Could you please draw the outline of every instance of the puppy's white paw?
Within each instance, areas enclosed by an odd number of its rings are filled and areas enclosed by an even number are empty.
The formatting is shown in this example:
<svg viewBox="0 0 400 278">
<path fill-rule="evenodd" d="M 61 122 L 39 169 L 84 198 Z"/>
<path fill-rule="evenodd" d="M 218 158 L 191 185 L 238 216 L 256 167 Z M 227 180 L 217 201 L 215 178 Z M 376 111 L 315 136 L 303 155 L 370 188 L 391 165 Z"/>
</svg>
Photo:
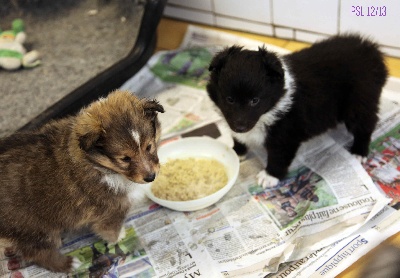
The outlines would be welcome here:
<svg viewBox="0 0 400 278">
<path fill-rule="evenodd" d="M 78 259 L 79 258 L 73 257 L 72 262 L 72 267 L 71 265 L 72 271 L 73 271 L 77 270 L 82 264 L 82 262 Z"/>
<path fill-rule="evenodd" d="M 124 226 L 123 226 L 120 231 L 117 241 L 118 242 L 126 237 L 126 231 Z"/>
<path fill-rule="evenodd" d="M 262 170 L 257 174 L 258 184 L 262 186 L 264 188 L 268 188 L 273 187 L 277 185 L 279 181 L 280 180 L 270 175 L 264 170 Z"/>
<path fill-rule="evenodd" d="M 243 161 L 246 160 L 247 155 L 245 154 L 243 155 L 238 155 L 240 163 L 241 162 Z"/>
<path fill-rule="evenodd" d="M 353 154 L 354 157 L 362 164 L 366 163 L 367 161 L 367 157 L 365 157 L 358 155 Z"/>
</svg>

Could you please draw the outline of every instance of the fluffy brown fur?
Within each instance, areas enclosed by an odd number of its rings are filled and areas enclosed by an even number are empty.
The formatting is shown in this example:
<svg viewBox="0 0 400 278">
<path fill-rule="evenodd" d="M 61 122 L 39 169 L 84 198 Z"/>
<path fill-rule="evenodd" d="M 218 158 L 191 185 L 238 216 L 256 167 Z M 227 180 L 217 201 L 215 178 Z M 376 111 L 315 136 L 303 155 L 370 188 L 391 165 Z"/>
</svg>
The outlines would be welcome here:
<svg viewBox="0 0 400 278">
<path fill-rule="evenodd" d="M 151 182 L 159 170 L 157 151 L 158 140 L 160 136 L 160 125 L 157 119 L 157 112 L 164 112 L 163 107 L 154 100 L 139 99 L 129 92 L 115 91 L 106 98 L 93 103 L 76 116 L 52 122 L 33 132 L 16 134 L 0 140 L 0 242 L 8 241 L 24 259 L 56 272 L 68 272 L 72 270 L 72 258 L 62 255 L 58 250 L 61 244 L 61 232 L 89 227 L 104 240 L 115 243 L 123 233 L 123 223 L 127 212 L 131 205 L 128 196 L 129 191 L 133 184 Z"/>
</svg>

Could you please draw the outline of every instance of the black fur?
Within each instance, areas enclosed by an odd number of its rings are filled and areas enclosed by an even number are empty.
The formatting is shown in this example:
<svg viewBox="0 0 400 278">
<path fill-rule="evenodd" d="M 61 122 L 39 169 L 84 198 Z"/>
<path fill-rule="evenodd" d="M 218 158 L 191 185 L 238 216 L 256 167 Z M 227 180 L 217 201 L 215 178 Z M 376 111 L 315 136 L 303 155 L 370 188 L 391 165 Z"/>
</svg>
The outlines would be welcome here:
<svg viewBox="0 0 400 278">
<path fill-rule="evenodd" d="M 209 95 L 221 111 L 232 130 L 236 133 L 245 133 L 251 131 L 262 115 L 271 110 L 286 93 L 285 80 L 288 76 L 283 64 L 287 66 L 294 81 L 293 101 L 289 111 L 282 113 L 277 121 L 266 127 L 266 137 L 264 145 L 268 153 L 267 173 L 279 179 L 283 178 L 301 143 L 336 126 L 339 122 L 344 122 L 347 128 L 354 136 L 354 142 L 350 150 L 351 153 L 365 157 L 368 153 L 370 138 L 378 119 L 378 107 L 380 95 L 388 74 L 383 57 L 376 44 L 358 35 L 348 34 L 333 37 L 315 44 L 308 48 L 280 57 L 264 48 L 255 51 L 245 50 L 237 46 L 226 48 L 215 56 L 210 65 L 211 74 L 207 89 Z M 247 150 L 245 142 L 235 141 L 235 148 L 241 153 Z"/>
</svg>

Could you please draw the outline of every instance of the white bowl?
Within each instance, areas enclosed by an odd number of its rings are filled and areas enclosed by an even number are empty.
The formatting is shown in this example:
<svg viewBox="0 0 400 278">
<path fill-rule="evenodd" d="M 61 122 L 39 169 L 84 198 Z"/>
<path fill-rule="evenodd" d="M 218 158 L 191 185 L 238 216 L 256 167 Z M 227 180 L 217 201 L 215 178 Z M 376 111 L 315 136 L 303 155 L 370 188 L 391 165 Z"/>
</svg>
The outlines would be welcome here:
<svg viewBox="0 0 400 278">
<path fill-rule="evenodd" d="M 141 185 L 144 190 L 146 195 L 153 201 L 165 207 L 178 211 L 193 211 L 205 208 L 215 203 L 223 197 L 231 188 L 237 179 L 239 171 L 239 159 L 233 149 L 222 143 L 214 139 L 207 137 L 188 137 L 173 142 L 167 143 L 159 148 L 158 153 L 159 159 L 161 164 L 166 163 L 168 159 L 185 158 L 193 157 L 196 158 L 210 158 L 215 159 L 220 162 L 225 166 L 227 172 L 228 180 L 227 184 L 222 188 L 216 192 L 205 197 L 193 200 L 185 201 L 172 201 L 158 198 L 152 193 L 151 189 L 152 183 Z"/>
</svg>

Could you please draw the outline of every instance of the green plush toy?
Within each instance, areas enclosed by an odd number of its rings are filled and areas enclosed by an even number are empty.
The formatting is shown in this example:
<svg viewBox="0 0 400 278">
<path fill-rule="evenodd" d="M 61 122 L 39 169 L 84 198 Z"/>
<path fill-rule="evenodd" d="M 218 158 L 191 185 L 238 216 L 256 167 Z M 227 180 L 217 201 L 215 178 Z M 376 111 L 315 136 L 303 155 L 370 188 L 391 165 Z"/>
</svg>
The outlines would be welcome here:
<svg viewBox="0 0 400 278">
<path fill-rule="evenodd" d="M 27 53 L 25 48 L 23 47 L 26 37 L 24 30 L 24 22 L 20 19 L 15 19 L 12 23 L 12 30 L 2 31 L 0 28 L 0 67 L 1 67 L 7 70 L 15 70 L 21 67 L 29 68 L 34 67 L 40 64 L 40 55 L 38 51 L 31 51 Z"/>
</svg>

